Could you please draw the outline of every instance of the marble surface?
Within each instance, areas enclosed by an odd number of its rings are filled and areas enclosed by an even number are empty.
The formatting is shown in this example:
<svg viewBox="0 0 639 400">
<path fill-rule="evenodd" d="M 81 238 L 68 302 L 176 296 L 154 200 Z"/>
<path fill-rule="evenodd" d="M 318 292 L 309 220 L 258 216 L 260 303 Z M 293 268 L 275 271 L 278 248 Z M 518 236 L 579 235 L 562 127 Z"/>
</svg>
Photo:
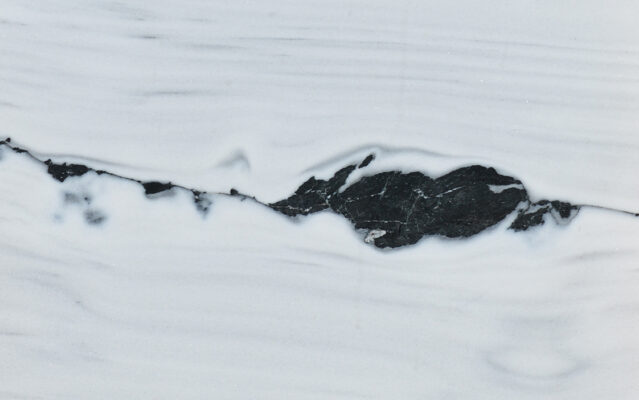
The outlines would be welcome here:
<svg viewBox="0 0 639 400">
<path fill-rule="evenodd" d="M 361 399 L 637 399 L 639 393 L 639 219 L 630 214 L 639 212 L 639 30 L 635 22 L 639 7 L 632 1 L 533 2 L 355 1 L 88 1 L 60 0 L 37 2 L 3 0 L 0 11 L 0 138 L 30 153 L 18 153 L 0 144 L 0 399 Z M 373 152 L 375 160 L 346 179 L 342 191 L 362 179 L 385 171 L 418 172 L 434 178 L 470 165 L 489 166 L 524 183 L 531 203 L 548 198 L 582 206 L 567 224 L 547 223 L 517 234 L 508 228 L 516 212 L 468 239 L 427 238 L 396 249 L 372 247 L 347 219 L 327 211 L 291 218 L 265 206 L 287 198 L 308 179 L 327 180 L 346 165 L 359 162 Z M 87 165 L 92 171 L 55 180 L 45 162 Z M 149 181 L 178 185 L 167 191 L 143 185 Z M 195 191 L 208 201 L 205 213 L 194 201 Z"/>
</svg>

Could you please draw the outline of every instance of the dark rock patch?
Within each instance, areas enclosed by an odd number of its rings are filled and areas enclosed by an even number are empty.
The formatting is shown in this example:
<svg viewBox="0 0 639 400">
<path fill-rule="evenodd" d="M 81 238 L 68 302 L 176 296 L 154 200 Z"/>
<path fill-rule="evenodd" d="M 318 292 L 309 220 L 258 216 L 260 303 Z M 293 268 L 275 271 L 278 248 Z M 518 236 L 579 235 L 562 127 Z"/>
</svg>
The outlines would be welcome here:
<svg viewBox="0 0 639 400">
<path fill-rule="evenodd" d="M 525 209 L 519 211 L 517 216 L 509 228 L 515 231 L 525 231 L 532 227 L 533 227 L 545 224 L 546 215 L 550 215 L 556 222 L 561 223 L 569 219 L 579 210 L 579 206 L 573 205 L 566 202 L 542 200 L 531 204 Z"/>
<path fill-rule="evenodd" d="M 566 219 L 571 216 L 573 211 L 577 210 L 577 212 L 580 208 L 567 202 L 555 201 L 557 200 L 549 202 L 551 203 L 551 211 L 554 210 L 557 212 L 562 219 Z"/>
<path fill-rule="evenodd" d="M 339 192 L 355 166 L 351 165 L 339 170 L 330 180 L 319 180 L 312 177 L 305 182 L 288 198 L 268 205 L 273 209 L 289 216 L 305 215 L 329 209 L 347 218 L 356 228 L 367 231 L 366 241 L 374 243 L 378 247 L 396 247 L 413 244 L 425 236 L 436 235 L 452 238 L 470 237 L 500 222 L 521 204 L 529 202 L 527 192 L 520 181 L 512 177 L 499 174 L 492 168 L 476 165 L 460 168 L 438 178 L 434 179 L 420 172 L 403 173 L 398 171 L 384 172 L 362 178 Z M 568 218 L 576 207 L 563 202 L 549 202 L 542 213 L 524 213 L 514 227 L 531 226 L 543 221 L 543 213 L 553 210 L 563 218 Z"/>
<path fill-rule="evenodd" d="M 174 186 L 171 182 L 165 183 L 157 181 L 151 181 L 147 182 L 143 182 L 142 185 L 144 188 L 146 196 L 157 194 L 166 191 L 171 190 Z"/>
<path fill-rule="evenodd" d="M 337 194 L 339 188 L 344 185 L 348 176 L 357 167 L 354 165 L 350 165 L 336 172 L 334 176 L 328 180 L 318 180 L 313 177 L 310 178 L 299 187 L 293 195 L 286 199 L 269 205 L 273 209 L 290 216 L 305 215 L 316 212 L 321 211 L 330 207 L 329 201 Z"/>
<path fill-rule="evenodd" d="M 517 231 L 521 231 L 526 230 L 531 227 L 540 225 L 544 224 L 544 217 L 548 211 L 546 208 L 541 208 L 534 211 L 525 211 L 523 210 L 519 212 L 517 217 L 510 226 L 509 229 Z"/>
<path fill-rule="evenodd" d="M 69 164 L 65 163 L 59 164 L 53 163 L 50 159 L 44 162 L 48 167 L 47 171 L 52 177 L 61 182 L 64 182 L 67 178 L 75 176 L 81 176 L 85 174 L 91 170 L 86 165 L 76 164 Z"/>
<path fill-rule="evenodd" d="M 358 166 L 358 168 L 363 168 L 367 166 L 374 160 L 375 156 L 374 154 L 369 154 Z"/>
</svg>

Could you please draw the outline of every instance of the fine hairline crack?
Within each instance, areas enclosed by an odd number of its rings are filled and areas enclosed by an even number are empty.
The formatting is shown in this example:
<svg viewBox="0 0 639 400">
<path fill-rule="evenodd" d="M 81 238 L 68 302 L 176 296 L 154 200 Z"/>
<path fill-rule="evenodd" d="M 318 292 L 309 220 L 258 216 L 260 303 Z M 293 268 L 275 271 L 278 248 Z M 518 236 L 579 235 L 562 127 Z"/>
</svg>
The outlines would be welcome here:
<svg viewBox="0 0 639 400">
<path fill-rule="evenodd" d="M 494 168 L 477 165 L 462 167 L 434 179 L 420 172 L 386 171 L 363 177 L 347 185 L 346 181 L 354 170 L 366 167 L 375 160 L 375 154 L 370 154 L 359 163 L 345 166 L 327 180 L 318 179 L 313 176 L 306 181 L 288 198 L 272 203 L 264 203 L 252 196 L 243 194 L 232 187 L 229 192 L 209 192 L 162 180 L 145 181 L 81 164 L 69 163 L 57 163 L 50 159 L 42 160 L 28 150 L 14 144 L 9 138 L 0 141 L 0 145 L 45 166 L 48 174 L 54 179 L 60 182 L 92 172 L 132 182 L 141 185 L 147 198 L 155 198 L 173 190 L 181 190 L 190 193 L 197 210 L 205 216 L 212 205 L 210 195 L 229 196 L 253 201 L 290 217 L 295 217 L 330 210 L 348 219 L 357 230 L 364 230 L 364 241 L 379 247 L 397 247 L 414 244 L 425 236 L 437 235 L 451 238 L 472 236 L 504 220 L 509 215 L 516 214 L 508 229 L 519 232 L 541 225 L 549 218 L 560 224 L 568 223 L 585 206 L 639 216 L 639 213 L 586 204 L 577 205 L 555 200 L 531 200 L 522 182 L 515 178 L 499 174 Z M 89 210 L 84 213 L 88 223 L 99 224 L 106 218 L 103 214 Z"/>
<path fill-rule="evenodd" d="M 82 176 L 92 171 L 98 175 L 106 175 L 141 185 L 147 197 L 151 198 L 163 193 L 173 190 L 182 190 L 190 193 L 198 211 L 204 214 L 208 212 L 211 202 L 207 195 L 236 196 L 251 199 L 263 204 L 250 196 L 243 195 L 233 188 L 228 193 L 220 192 L 209 192 L 189 187 L 168 181 L 154 180 L 145 181 L 138 179 L 118 174 L 101 169 L 96 169 L 83 164 L 67 163 L 57 163 L 49 159 L 43 160 L 33 155 L 31 151 L 13 144 L 11 138 L 0 141 L 0 146 L 4 146 L 12 150 L 16 153 L 25 155 L 34 161 L 47 167 L 47 173 L 54 179 L 60 182 L 64 182 L 69 178 Z"/>
</svg>

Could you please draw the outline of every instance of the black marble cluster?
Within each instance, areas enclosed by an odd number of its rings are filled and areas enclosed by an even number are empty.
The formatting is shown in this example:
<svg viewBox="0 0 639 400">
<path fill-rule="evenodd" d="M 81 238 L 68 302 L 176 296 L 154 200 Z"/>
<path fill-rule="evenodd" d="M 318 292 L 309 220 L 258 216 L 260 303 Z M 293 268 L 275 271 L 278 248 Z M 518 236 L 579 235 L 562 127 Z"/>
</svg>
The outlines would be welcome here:
<svg viewBox="0 0 639 400">
<path fill-rule="evenodd" d="M 168 183 L 156 181 L 149 181 L 147 182 L 141 182 L 147 196 L 156 194 L 171 190 L 175 185 L 169 182 Z"/>
<path fill-rule="evenodd" d="M 47 172 L 55 179 L 63 183 L 68 177 L 75 176 L 81 176 L 85 174 L 91 170 L 87 166 L 79 164 L 69 164 L 65 163 L 59 164 L 54 163 L 49 159 L 44 162 L 48 167 Z"/>
<path fill-rule="evenodd" d="M 517 216 L 509 228 L 518 231 L 526 230 L 531 227 L 545 224 L 545 215 L 550 215 L 557 222 L 561 222 L 564 220 L 568 219 L 579 210 L 579 207 L 566 202 L 542 200 L 538 202 L 530 204 L 527 208 L 519 211 Z"/>
<path fill-rule="evenodd" d="M 499 174 L 493 168 L 476 165 L 460 168 L 438 178 L 434 179 L 420 172 L 403 173 L 398 171 L 383 172 L 363 177 L 340 191 L 349 175 L 356 169 L 356 165 L 350 165 L 339 170 L 329 180 L 320 180 L 312 177 L 302 184 L 290 198 L 269 204 L 270 208 L 290 216 L 304 215 L 328 209 L 342 215 L 352 222 L 356 229 L 366 230 L 368 234 L 367 241 L 373 242 L 376 247 L 396 247 L 413 244 L 425 236 L 436 235 L 452 238 L 470 237 L 499 222 L 518 208 L 524 206 L 510 228 L 516 231 L 525 230 L 533 226 L 542 224 L 546 213 L 554 212 L 558 218 L 568 218 L 577 207 L 568 203 L 543 201 L 531 205 L 523 184 L 515 178 Z M 360 167 L 368 165 L 373 159 L 372 154 L 361 163 Z"/>
<path fill-rule="evenodd" d="M 387 171 L 365 176 L 346 186 L 347 180 L 356 169 L 365 168 L 374 161 L 376 155 L 370 154 L 358 164 L 349 165 L 339 170 L 328 180 L 309 178 L 289 198 L 270 204 L 265 204 L 232 188 L 228 194 L 220 193 L 244 200 L 250 199 L 291 217 L 330 210 L 344 216 L 358 229 L 366 231 L 365 241 L 382 248 L 389 247 L 393 248 L 416 243 L 424 236 L 437 235 L 452 238 L 462 238 L 472 236 L 502 221 L 513 212 L 518 212 L 508 229 L 522 231 L 544 224 L 550 217 L 558 223 L 566 222 L 577 213 L 580 207 L 566 202 L 542 200 L 535 203 L 531 202 L 522 182 L 512 177 L 499 174 L 494 168 L 474 165 L 457 169 L 437 178 L 432 178 L 420 172 Z M 22 153 L 47 167 L 47 173 L 60 182 L 72 177 L 81 176 L 92 171 L 99 175 L 104 174 L 137 183 L 142 186 L 147 197 L 152 198 L 164 196 L 174 190 L 185 190 L 191 193 L 197 210 L 203 214 L 207 213 L 212 203 L 208 193 L 169 182 L 140 180 L 115 174 L 108 171 L 94 169 L 82 164 L 55 163 L 51 160 L 42 161 L 26 150 L 12 144 L 8 137 L 0 143 L 17 153 Z M 107 216 L 98 210 L 87 208 L 85 218 L 89 224 L 101 224 Z M 84 197 L 88 205 L 90 198 Z"/>
</svg>

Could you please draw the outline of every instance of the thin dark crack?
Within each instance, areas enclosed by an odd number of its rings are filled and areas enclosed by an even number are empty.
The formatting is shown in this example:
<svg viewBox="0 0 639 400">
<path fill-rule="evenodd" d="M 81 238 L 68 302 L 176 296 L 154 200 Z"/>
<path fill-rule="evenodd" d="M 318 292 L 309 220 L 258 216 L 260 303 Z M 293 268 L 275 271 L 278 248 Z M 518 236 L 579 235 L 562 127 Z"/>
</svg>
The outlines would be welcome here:
<svg viewBox="0 0 639 400">
<path fill-rule="evenodd" d="M 470 237 L 502 221 L 509 215 L 517 212 L 509 228 L 514 231 L 524 231 L 544 224 L 550 219 L 559 224 L 568 223 L 584 207 L 598 208 L 639 216 L 639 213 L 586 204 L 578 205 L 555 200 L 543 200 L 532 202 L 522 182 L 512 177 L 499 174 L 494 168 L 475 165 L 460 168 L 434 179 L 420 172 L 403 173 L 399 171 L 389 171 L 363 177 L 346 186 L 347 179 L 355 169 L 367 167 L 376 157 L 372 153 L 358 164 L 352 164 L 340 169 L 328 180 L 309 178 L 287 199 L 267 204 L 232 187 L 229 192 L 208 192 L 165 181 L 144 181 L 79 164 L 56 163 L 50 159 L 41 160 L 27 150 L 14 145 L 9 137 L 0 144 L 45 166 L 48 174 L 60 182 L 92 172 L 98 175 L 107 175 L 142 185 L 146 197 L 153 198 L 179 190 L 189 192 L 198 211 L 206 215 L 212 204 L 211 195 L 231 196 L 242 200 L 250 200 L 291 217 L 330 210 L 345 217 L 358 229 L 367 232 L 365 241 L 379 247 L 397 247 L 416 243 L 424 236 L 437 235 L 451 238 Z M 83 213 L 88 224 L 102 224 L 107 215 L 91 207 Z M 92 202 L 90 196 L 64 193 L 66 203 L 79 203 L 82 196 L 87 206 Z"/>
<path fill-rule="evenodd" d="M 196 209 L 204 215 L 209 211 L 212 201 L 208 195 L 228 195 L 230 194 L 217 192 L 211 193 L 169 182 L 153 181 L 144 181 L 116 174 L 105 170 L 97 169 L 81 164 L 56 163 L 50 159 L 42 160 L 34 156 L 31 152 L 27 150 L 12 144 L 11 137 L 0 141 L 0 146 L 4 146 L 12 150 L 16 153 L 23 154 L 27 156 L 34 161 L 47 167 L 47 173 L 60 182 L 64 182 L 69 178 L 82 176 L 90 172 L 94 172 L 98 175 L 105 175 L 139 184 L 144 190 L 146 196 L 150 198 L 156 197 L 160 194 L 167 192 L 173 189 L 183 190 L 191 193 Z M 89 223 L 101 223 L 105 218 L 96 218 L 94 214 L 84 215 Z M 243 196 L 247 198 L 251 198 L 256 201 L 253 197 Z"/>
</svg>

